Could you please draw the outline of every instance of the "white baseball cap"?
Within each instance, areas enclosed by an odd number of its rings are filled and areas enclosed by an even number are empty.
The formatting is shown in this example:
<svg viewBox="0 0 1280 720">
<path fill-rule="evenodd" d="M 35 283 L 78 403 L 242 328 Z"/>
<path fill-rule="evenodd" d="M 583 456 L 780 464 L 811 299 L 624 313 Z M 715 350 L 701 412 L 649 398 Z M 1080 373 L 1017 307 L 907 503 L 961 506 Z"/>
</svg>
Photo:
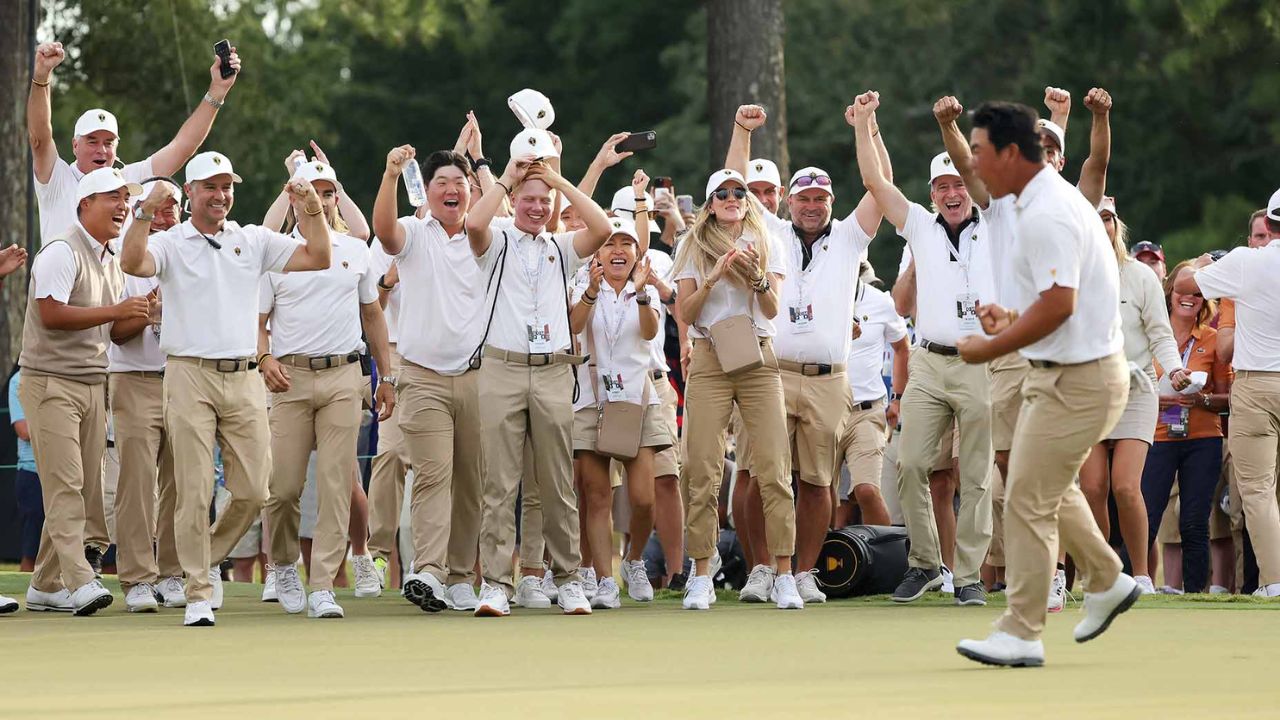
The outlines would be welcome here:
<svg viewBox="0 0 1280 720">
<path fill-rule="evenodd" d="M 1050 120 L 1039 119 L 1037 122 L 1037 129 L 1041 132 L 1048 132 L 1058 145 L 1059 150 L 1065 152 L 1065 130 L 1055 123 Z"/>
<path fill-rule="evenodd" d="M 315 160 L 303 163 L 293 175 L 311 183 L 322 180 L 331 182 L 339 192 L 344 192 L 341 183 L 337 180 L 335 171 L 330 165 Z"/>
<path fill-rule="evenodd" d="M 619 213 L 625 213 L 624 218 L 630 218 L 634 223 L 635 211 L 635 190 L 630 185 L 618 190 L 613 196 L 610 206 L 610 212 Z M 655 205 L 653 197 L 646 191 L 644 197 L 650 213 L 654 212 Z M 656 222 L 651 221 L 648 226 L 650 234 L 661 233 Z"/>
<path fill-rule="evenodd" d="M 738 182 L 745 190 L 748 184 L 741 174 L 734 170 L 730 169 L 723 169 L 712 173 L 707 182 L 705 193 L 705 199 L 709 199 L 714 191 L 726 182 L 731 181 Z"/>
<path fill-rule="evenodd" d="M 105 109 L 96 108 L 84 112 L 77 120 L 74 127 L 74 136 L 78 137 L 87 135 L 95 131 L 106 130 L 119 138 L 118 123 L 116 117 Z"/>
<path fill-rule="evenodd" d="M 519 91 L 508 98 L 508 106 L 525 128 L 546 129 L 551 126 L 555 119 L 555 112 L 548 98 L 537 90 L 527 88 Z"/>
<path fill-rule="evenodd" d="M 128 182 L 117 168 L 99 168 L 85 175 L 79 180 L 77 188 L 77 202 L 95 194 L 113 192 L 121 188 L 127 188 L 131 197 L 139 196 L 142 192 L 142 186 L 136 183 Z"/>
<path fill-rule="evenodd" d="M 1277 190 L 1269 199 L 1267 207 L 1267 218 L 1280 222 L 1280 190 Z"/>
<path fill-rule="evenodd" d="M 949 176 L 953 176 L 960 177 L 960 173 L 954 166 L 947 152 L 944 151 L 933 158 L 930 165 L 930 184 L 940 177 Z"/>
<path fill-rule="evenodd" d="M 824 191 L 834 199 L 834 191 L 829 172 L 814 166 L 809 166 L 796 171 L 792 176 L 788 185 L 788 194 L 810 189 L 815 189 Z M 806 178 L 808 184 L 798 187 L 797 182 Z M 825 178 L 825 184 L 821 180 Z"/>
<path fill-rule="evenodd" d="M 610 237 L 617 235 L 623 235 L 630 238 L 638 245 L 639 241 L 637 232 L 634 222 L 626 218 L 620 217 L 614 217 L 609 219 L 610 225 Z"/>
<path fill-rule="evenodd" d="M 1109 212 L 1114 216 L 1118 216 L 1116 202 L 1114 196 L 1104 196 L 1097 207 L 1098 213 Z"/>
<path fill-rule="evenodd" d="M 535 128 L 525 128 L 512 141 L 510 147 L 510 157 L 514 158 L 531 154 L 540 159 L 548 157 L 560 157 L 549 134 L 546 130 Z"/>
<path fill-rule="evenodd" d="M 180 207 L 183 202 L 183 197 L 181 189 L 176 183 L 172 183 L 166 180 L 153 180 L 143 184 L 139 196 L 143 198 L 147 197 L 158 183 L 164 183 L 170 185 L 173 192 L 173 197 Z"/>
<path fill-rule="evenodd" d="M 190 183 L 223 174 L 230 174 L 234 182 L 243 182 L 242 178 L 235 173 L 231 162 L 226 156 L 216 152 L 211 151 L 198 154 L 189 161 L 185 170 L 185 182 Z"/>
<path fill-rule="evenodd" d="M 762 158 L 756 158 L 749 161 L 746 179 L 748 184 L 756 182 L 767 182 L 774 186 L 781 187 L 782 185 L 780 174 L 776 164 L 770 160 Z"/>
</svg>

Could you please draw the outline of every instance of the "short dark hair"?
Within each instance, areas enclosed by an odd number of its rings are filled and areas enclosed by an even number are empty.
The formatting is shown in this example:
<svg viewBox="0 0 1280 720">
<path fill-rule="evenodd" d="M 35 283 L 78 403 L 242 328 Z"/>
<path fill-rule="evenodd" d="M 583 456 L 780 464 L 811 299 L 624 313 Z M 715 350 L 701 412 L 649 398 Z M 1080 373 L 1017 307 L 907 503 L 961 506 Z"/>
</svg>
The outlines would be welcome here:
<svg viewBox="0 0 1280 720">
<path fill-rule="evenodd" d="M 465 156 L 452 150 L 441 150 L 430 153 L 422 167 L 422 172 L 424 183 L 430 183 L 437 171 L 444 167 L 453 166 L 461 170 L 469 182 L 475 178 L 469 162 Z"/>
<path fill-rule="evenodd" d="M 1032 109 L 1025 105 L 1007 102 L 988 102 L 979 106 L 973 115 L 973 124 L 975 128 L 982 128 L 986 130 L 990 141 L 997 150 L 1001 150 L 1011 144 L 1015 144 L 1024 158 L 1032 162 L 1043 162 L 1043 150 L 1037 125 L 1038 116 Z"/>
</svg>

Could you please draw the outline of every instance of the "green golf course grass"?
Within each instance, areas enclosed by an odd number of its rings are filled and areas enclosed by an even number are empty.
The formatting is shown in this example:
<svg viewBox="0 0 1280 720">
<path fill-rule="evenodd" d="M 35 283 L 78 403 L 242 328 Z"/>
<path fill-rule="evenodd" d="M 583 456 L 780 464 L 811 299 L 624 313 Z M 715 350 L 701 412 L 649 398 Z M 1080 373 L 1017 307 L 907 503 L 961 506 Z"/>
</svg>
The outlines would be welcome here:
<svg viewBox="0 0 1280 720">
<path fill-rule="evenodd" d="M 1280 641 L 1280 602 L 1216 596 L 1145 597 L 1101 638 L 1082 646 L 1071 641 L 1071 628 L 1079 618 L 1078 604 L 1049 619 L 1045 634 L 1046 668 L 990 669 L 959 657 L 953 649 L 958 638 L 985 636 L 1003 604 L 997 595 L 986 608 L 958 608 L 938 593 L 908 607 L 895 606 L 884 597 L 837 601 L 795 612 L 739 603 L 725 591 L 710 612 L 685 612 L 674 593 L 661 592 L 656 602 L 568 618 L 554 610 L 515 610 L 509 619 L 480 619 L 461 612 L 426 614 L 390 592 L 378 599 L 355 599 L 347 589 L 337 595 L 348 617 L 325 621 L 287 615 L 277 605 L 259 602 L 261 585 L 229 584 L 215 628 L 183 628 L 180 608 L 143 616 L 127 613 L 114 576 L 104 582 L 116 595 L 114 605 L 87 619 L 25 610 L 0 618 L 0 718 L 220 718 L 235 720 L 263 718 L 494 717 L 770 717 L 1020 718 L 1041 717 L 1276 717 L 1280 710 L 1275 658 Z M 0 594 L 23 599 L 29 575 L 3 571 Z"/>
</svg>

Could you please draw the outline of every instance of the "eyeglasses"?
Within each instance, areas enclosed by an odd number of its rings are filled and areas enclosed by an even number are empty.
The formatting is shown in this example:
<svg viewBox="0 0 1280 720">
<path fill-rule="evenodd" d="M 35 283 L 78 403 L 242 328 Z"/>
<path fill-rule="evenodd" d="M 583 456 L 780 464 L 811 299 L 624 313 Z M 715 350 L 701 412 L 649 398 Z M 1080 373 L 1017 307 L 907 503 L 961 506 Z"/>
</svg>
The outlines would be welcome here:
<svg viewBox="0 0 1280 720">
<path fill-rule="evenodd" d="M 715 190 L 712 194 L 715 199 L 722 201 L 727 200 L 731 192 L 735 199 L 741 200 L 745 198 L 747 194 L 746 190 L 740 187 L 736 187 L 731 189 L 727 188 L 722 188 Z"/>
<path fill-rule="evenodd" d="M 792 183 L 792 188 L 807 188 L 813 186 L 828 187 L 832 184 L 829 176 L 819 174 L 811 172 L 807 175 L 795 179 Z"/>
</svg>

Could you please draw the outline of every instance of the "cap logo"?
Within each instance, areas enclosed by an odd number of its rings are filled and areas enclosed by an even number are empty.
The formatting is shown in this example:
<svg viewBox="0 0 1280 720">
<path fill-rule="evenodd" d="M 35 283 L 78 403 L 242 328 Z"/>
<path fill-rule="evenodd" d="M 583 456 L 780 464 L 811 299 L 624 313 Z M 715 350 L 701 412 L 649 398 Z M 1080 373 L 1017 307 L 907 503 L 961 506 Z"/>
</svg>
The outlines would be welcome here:
<svg viewBox="0 0 1280 720">
<path fill-rule="evenodd" d="M 97 117 L 100 122 L 105 122 L 106 118 L 105 113 L 98 113 Z"/>
<path fill-rule="evenodd" d="M 539 119 L 543 119 L 546 115 L 546 111 L 544 110 L 540 110 L 537 115 L 536 117 Z"/>
<path fill-rule="evenodd" d="M 528 144 L 532 146 L 536 146 L 537 142 L 537 141 L 536 137 L 530 136 L 528 139 Z"/>
<path fill-rule="evenodd" d="M 762 172 L 763 170 L 763 164 L 758 162 L 755 166 L 755 170 L 758 172 Z"/>
<path fill-rule="evenodd" d="M 324 172 L 325 169 L 323 165 L 317 163 L 315 167 L 318 172 Z"/>
<path fill-rule="evenodd" d="M 117 177 L 122 178 L 121 172 L 117 169 L 113 169 L 113 175 Z"/>
<path fill-rule="evenodd" d="M 621 224 L 620 222 L 615 220 L 612 224 L 612 225 L 615 229 L 619 229 L 621 228 Z"/>
<path fill-rule="evenodd" d="M 943 165 L 948 166 L 952 165 L 951 164 L 951 160 L 949 156 L 943 156 L 942 161 Z"/>
<path fill-rule="evenodd" d="M 814 172 L 811 171 L 808 176 L 809 176 L 810 180 L 815 180 L 819 177 L 818 173 Z"/>
<path fill-rule="evenodd" d="M 216 165 L 220 165 L 222 160 L 220 156 L 216 155 L 212 157 L 212 162 Z"/>
<path fill-rule="evenodd" d="M 235 246 L 233 250 L 235 255 L 239 256 L 242 252 L 241 248 L 239 246 Z"/>
<path fill-rule="evenodd" d="M 724 175 L 728 176 L 732 174 L 732 171 L 727 169 L 723 171 Z"/>
</svg>

